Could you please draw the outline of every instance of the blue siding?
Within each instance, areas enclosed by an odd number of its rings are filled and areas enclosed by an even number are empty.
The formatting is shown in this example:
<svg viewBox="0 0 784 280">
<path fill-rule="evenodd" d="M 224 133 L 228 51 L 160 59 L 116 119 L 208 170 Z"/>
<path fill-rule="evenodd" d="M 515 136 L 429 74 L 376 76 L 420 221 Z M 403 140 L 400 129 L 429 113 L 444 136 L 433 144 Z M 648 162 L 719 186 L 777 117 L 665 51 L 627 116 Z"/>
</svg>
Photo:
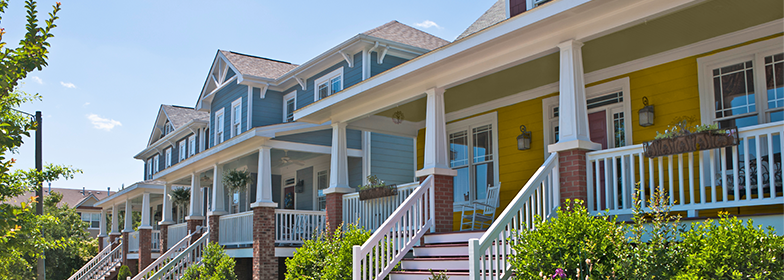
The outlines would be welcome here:
<svg viewBox="0 0 784 280">
<path fill-rule="evenodd" d="M 279 91 L 268 90 L 265 95 L 265 98 L 262 99 L 260 95 L 260 89 L 254 89 L 253 94 L 253 105 L 252 126 L 257 127 L 281 123 L 283 119 L 282 120 L 283 109 L 282 98 L 285 93 L 277 92 Z"/>
<path fill-rule="evenodd" d="M 378 53 L 372 51 L 371 55 L 371 76 L 374 76 L 385 71 L 390 69 L 407 61 L 408 60 L 394 56 L 392 56 L 387 54 L 384 58 L 383 64 L 378 64 L 377 61 Z"/>
<path fill-rule="evenodd" d="M 314 184 L 313 175 L 313 166 L 298 170 L 297 169 L 296 181 L 304 180 L 304 191 L 301 193 L 297 193 L 296 198 L 297 202 L 296 205 L 296 209 L 301 210 L 313 210 L 313 188 Z"/>
<path fill-rule="evenodd" d="M 331 128 L 326 130 L 322 130 L 302 133 L 282 136 L 274 138 L 274 140 L 278 140 L 285 141 L 326 146 L 331 146 L 332 134 Z M 347 129 L 346 133 L 347 141 L 347 148 L 354 149 L 361 149 L 361 131 L 351 129 Z"/>
<path fill-rule="evenodd" d="M 379 179 L 392 184 L 398 184 L 412 182 L 414 179 L 415 166 L 414 165 L 414 144 L 412 138 L 388 135 L 377 133 L 371 133 L 371 171 L 372 175 L 376 175 Z"/>
<path fill-rule="evenodd" d="M 210 122 L 212 126 L 210 130 L 210 147 L 215 145 L 215 113 L 222 108 L 224 109 L 224 141 L 228 140 L 231 136 L 231 103 L 237 99 L 242 98 L 240 126 L 241 126 L 240 133 L 246 131 L 247 113 L 247 86 L 237 84 L 233 82 L 229 85 L 228 85 L 217 92 L 212 102 L 210 113 Z"/>
<path fill-rule="evenodd" d="M 322 71 L 317 74 L 306 79 L 307 90 L 302 90 L 298 84 L 296 87 L 298 91 L 297 98 L 297 108 L 302 108 L 314 102 L 315 85 L 314 84 L 315 80 L 333 71 L 338 68 L 343 67 L 344 72 L 343 89 L 362 81 L 361 72 L 362 68 L 361 65 L 361 52 L 354 55 L 354 67 L 349 68 L 347 63 L 344 60 Z"/>
<path fill-rule="evenodd" d="M 349 187 L 356 188 L 362 184 L 362 158 L 349 157 L 347 162 L 348 166 L 349 180 Z"/>
<path fill-rule="evenodd" d="M 362 81 L 362 51 L 353 56 L 354 63 L 354 67 L 350 68 L 344 68 L 343 88 L 347 88 L 356 84 Z"/>
</svg>

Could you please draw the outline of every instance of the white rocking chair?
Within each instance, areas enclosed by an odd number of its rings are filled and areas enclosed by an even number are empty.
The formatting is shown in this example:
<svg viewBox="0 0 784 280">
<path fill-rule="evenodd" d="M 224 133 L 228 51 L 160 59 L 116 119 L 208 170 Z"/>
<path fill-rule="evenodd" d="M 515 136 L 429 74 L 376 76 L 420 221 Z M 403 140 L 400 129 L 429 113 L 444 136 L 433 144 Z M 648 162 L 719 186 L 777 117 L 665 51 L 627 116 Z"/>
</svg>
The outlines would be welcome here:
<svg viewBox="0 0 784 280">
<path fill-rule="evenodd" d="M 492 224 L 495 217 L 495 212 L 499 205 L 499 201 L 500 183 L 495 186 L 488 186 L 484 203 L 475 201 L 468 205 L 462 206 L 461 215 L 461 224 L 460 229 L 461 231 L 468 230 L 481 230 L 487 228 Z"/>
</svg>

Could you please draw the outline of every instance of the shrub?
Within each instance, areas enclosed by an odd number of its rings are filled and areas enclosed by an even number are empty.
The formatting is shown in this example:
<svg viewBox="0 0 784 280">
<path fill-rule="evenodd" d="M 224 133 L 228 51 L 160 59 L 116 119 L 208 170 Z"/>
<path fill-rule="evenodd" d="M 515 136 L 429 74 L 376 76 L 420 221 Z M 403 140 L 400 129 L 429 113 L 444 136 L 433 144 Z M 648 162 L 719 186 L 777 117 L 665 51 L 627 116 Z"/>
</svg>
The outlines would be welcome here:
<svg viewBox="0 0 784 280">
<path fill-rule="evenodd" d="M 133 277 L 128 266 L 124 265 L 122 265 L 119 270 L 118 272 L 117 279 L 120 280 L 125 280 L 129 277 Z"/>
<path fill-rule="evenodd" d="M 727 213 L 721 213 L 718 223 L 710 219 L 701 224 L 693 224 L 690 231 L 683 233 L 683 246 L 687 255 L 685 269 L 677 278 L 682 279 L 784 279 L 784 237 L 777 236 L 772 228 L 768 228 L 767 232 L 760 227 L 755 228 L 750 220 L 744 223 L 735 217 L 730 218 Z"/>
<path fill-rule="evenodd" d="M 440 272 L 436 273 L 431 270 L 430 269 L 431 277 L 428 278 L 428 280 L 448 280 L 449 278 L 444 272 Z"/>
<path fill-rule="evenodd" d="M 221 246 L 214 242 L 210 242 L 206 247 L 201 264 L 197 266 L 190 266 L 185 272 L 181 279 L 188 280 L 202 279 L 215 280 L 237 280 L 237 277 L 234 272 L 235 263 L 234 259 L 226 254 Z"/>
<path fill-rule="evenodd" d="M 594 278 L 601 278 L 612 273 L 614 266 L 618 260 L 618 255 L 625 243 L 622 227 L 617 225 L 615 219 L 604 216 L 593 216 L 589 214 L 582 201 L 575 200 L 573 204 L 567 199 L 565 210 L 559 207 L 556 218 L 544 222 L 538 217 L 535 224 L 536 230 L 523 230 L 515 233 L 517 240 L 512 249 L 517 253 L 511 257 L 511 262 L 516 272 L 518 279 L 541 279 L 544 275 L 550 279 L 551 275 L 572 278 L 582 278 L 577 275 L 585 275 Z"/>
<path fill-rule="evenodd" d="M 354 245 L 361 245 L 371 236 L 370 232 L 358 228 L 354 225 L 348 224 L 345 231 L 342 230 L 343 226 L 339 226 L 333 233 L 323 232 L 313 239 L 305 241 L 303 246 L 296 251 L 293 257 L 286 260 L 286 265 L 287 271 L 285 277 L 286 280 L 303 279 L 351 279 L 352 275 L 352 249 Z"/>
</svg>

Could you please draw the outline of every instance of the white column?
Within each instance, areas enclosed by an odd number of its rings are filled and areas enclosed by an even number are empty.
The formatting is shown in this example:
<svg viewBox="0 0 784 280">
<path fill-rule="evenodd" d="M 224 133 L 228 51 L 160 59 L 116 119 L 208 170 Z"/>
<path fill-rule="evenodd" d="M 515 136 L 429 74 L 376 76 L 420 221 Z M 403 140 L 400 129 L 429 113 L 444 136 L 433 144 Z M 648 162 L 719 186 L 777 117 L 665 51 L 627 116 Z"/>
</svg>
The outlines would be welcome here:
<svg viewBox="0 0 784 280">
<path fill-rule="evenodd" d="M 208 215 L 222 215 L 227 214 L 225 207 L 224 197 L 225 195 L 224 187 L 222 182 L 223 168 L 221 165 L 215 164 L 213 167 L 214 173 L 213 177 L 212 200 L 212 209 Z"/>
<path fill-rule="evenodd" d="M 172 185 L 167 183 L 164 188 L 163 200 L 162 211 L 163 211 L 162 216 L 162 221 L 158 225 L 164 225 L 173 224 L 174 222 L 172 218 L 172 204 L 170 196 L 172 192 Z"/>
<path fill-rule="evenodd" d="M 106 227 L 106 221 L 107 209 L 102 207 L 101 212 L 99 227 L 99 237 L 107 236 Z"/>
<path fill-rule="evenodd" d="M 190 205 L 189 214 L 186 218 L 186 220 L 195 219 L 203 219 L 202 212 L 202 194 L 200 182 L 200 178 L 198 173 L 192 173 L 191 176 L 190 201 Z"/>
<path fill-rule="evenodd" d="M 432 174 L 439 175 L 456 176 L 457 172 L 449 167 L 448 150 L 448 141 L 446 133 L 446 127 L 444 103 L 444 88 L 431 88 L 426 91 L 427 97 L 424 161 L 423 169 L 416 172 L 417 177 L 427 176 Z"/>
<path fill-rule="evenodd" d="M 119 210 L 116 208 L 118 208 L 116 204 L 115 203 L 112 207 L 111 233 L 110 231 L 111 234 L 119 233 L 118 227 L 119 229 L 119 214 L 118 216 Z"/>
<path fill-rule="evenodd" d="M 271 168 L 271 160 L 270 158 L 271 148 L 267 146 L 262 146 L 259 150 L 258 164 L 257 183 L 256 198 L 255 202 L 251 204 L 251 208 L 260 207 L 277 207 L 277 203 L 274 203 L 272 199 Z"/>
<path fill-rule="evenodd" d="M 355 191 L 348 185 L 347 151 L 346 130 L 347 124 L 342 122 L 335 122 L 331 124 L 333 129 L 332 138 L 331 155 L 330 176 L 330 185 L 328 189 L 324 190 L 324 194 L 335 193 L 347 193 Z"/>
<path fill-rule="evenodd" d="M 132 208 L 131 201 L 127 198 L 125 204 L 125 208 L 124 227 L 123 232 L 133 232 L 132 221 Z"/>
<path fill-rule="evenodd" d="M 549 152 L 576 149 L 581 149 L 596 150 L 601 148 L 600 144 L 591 142 L 589 132 L 587 108 L 583 67 L 581 51 L 582 43 L 575 40 L 570 40 L 558 44 L 560 51 L 559 103 L 559 142 L 548 147 Z"/>
<path fill-rule="evenodd" d="M 144 193 L 143 195 L 141 217 L 141 223 L 139 229 L 152 229 L 152 226 L 150 226 L 150 193 Z"/>
</svg>

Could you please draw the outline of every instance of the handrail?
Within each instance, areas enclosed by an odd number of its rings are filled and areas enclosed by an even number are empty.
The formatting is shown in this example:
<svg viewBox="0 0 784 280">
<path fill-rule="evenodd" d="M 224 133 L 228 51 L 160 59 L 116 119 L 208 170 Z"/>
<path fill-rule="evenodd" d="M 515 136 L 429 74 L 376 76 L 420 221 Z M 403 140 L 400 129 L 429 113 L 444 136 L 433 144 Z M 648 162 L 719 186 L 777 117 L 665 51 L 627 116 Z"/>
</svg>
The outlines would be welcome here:
<svg viewBox="0 0 784 280">
<path fill-rule="evenodd" d="M 393 213 L 371 236 L 362 246 L 357 245 L 353 246 L 353 280 L 376 279 L 383 279 L 423 236 L 429 230 L 434 232 L 435 202 L 434 179 L 432 175 L 427 177 L 424 181 Z"/>
<path fill-rule="evenodd" d="M 86 264 L 70 277 L 69 276 L 68 280 L 73 280 L 82 279 L 81 276 L 83 275 L 100 260 L 104 258 L 104 256 L 109 254 L 112 250 L 112 245 L 117 242 L 118 242 L 119 239 L 113 242 L 107 246 L 89 261 Z"/>
<path fill-rule="evenodd" d="M 193 235 L 198 234 L 201 230 L 199 226 L 195 231 L 190 233 L 181 239 L 181 240 L 162 255 L 157 258 L 154 262 L 149 265 L 142 271 L 137 274 L 132 280 L 137 280 L 144 279 L 149 276 L 156 271 L 163 265 L 179 254 L 190 246 L 190 241 Z"/>
<path fill-rule="evenodd" d="M 151 276 L 148 278 L 141 278 L 146 280 L 153 279 L 179 279 L 190 265 L 198 265 L 201 261 L 202 256 L 209 238 L 209 230 L 206 230 L 198 240 L 189 246 L 170 261 L 168 262 Z"/>
<path fill-rule="evenodd" d="M 542 219 L 547 219 L 560 199 L 558 193 L 558 153 L 552 153 L 544 163 L 534 174 L 486 232 L 479 239 L 473 238 L 469 240 L 469 279 L 508 279 L 511 275 L 509 257 L 512 253 L 511 247 L 517 242 L 513 235 L 515 231 L 532 229 L 534 225 L 534 220 L 538 215 Z"/>
<path fill-rule="evenodd" d="M 123 251 L 122 241 L 119 241 L 119 245 L 108 254 L 102 257 L 100 261 L 94 266 L 89 269 L 83 276 L 77 279 L 95 279 L 97 275 L 105 274 L 112 266 L 110 265 L 119 262 L 124 252 Z M 109 262 L 114 259 L 116 261 Z"/>
<path fill-rule="evenodd" d="M 397 194 L 393 196 L 382 197 L 366 200 L 359 200 L 359 192 L 348 193 L 343 196 L 343 222 L 354 224 L 358 227 L 372 232 L 376 230 L 405 200 L 420 184 L 419 182 L 413 182 L 396 185 Z"/>
</svg>

